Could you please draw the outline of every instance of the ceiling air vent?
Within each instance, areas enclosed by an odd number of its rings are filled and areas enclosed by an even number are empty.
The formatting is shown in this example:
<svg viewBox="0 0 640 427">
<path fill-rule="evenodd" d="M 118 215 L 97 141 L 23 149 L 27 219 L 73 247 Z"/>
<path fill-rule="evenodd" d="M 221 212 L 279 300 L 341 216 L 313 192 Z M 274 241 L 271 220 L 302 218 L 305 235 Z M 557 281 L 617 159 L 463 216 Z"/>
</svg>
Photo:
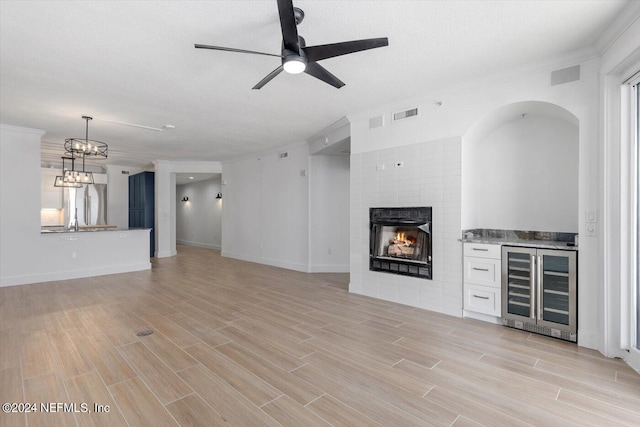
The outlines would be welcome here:
<svg viewBox="0 0 640 427">
<path fill-rule="evenodd" d="M 407 119 L 409 118 L 418 116 L 419 111 L 417 106 L 414 108 L 410 109 L 393 113 L 393 122 L 396 122 L 400 120 Z"/>
<path fill-rule="evenodd" d="M 369 129 L 380 128 L 378 127 L 383 127 L 384 125 L 383 115 L 375 117 L 369 119 Z"/>
<path fill-rule="evenodd" d="M 571 67 L 566 68 L 552 71 L 550 76 L 550 80 L 551 86 L 554 86 L 580 80 L 580 65 L 576 65 Z"/>
</svg>

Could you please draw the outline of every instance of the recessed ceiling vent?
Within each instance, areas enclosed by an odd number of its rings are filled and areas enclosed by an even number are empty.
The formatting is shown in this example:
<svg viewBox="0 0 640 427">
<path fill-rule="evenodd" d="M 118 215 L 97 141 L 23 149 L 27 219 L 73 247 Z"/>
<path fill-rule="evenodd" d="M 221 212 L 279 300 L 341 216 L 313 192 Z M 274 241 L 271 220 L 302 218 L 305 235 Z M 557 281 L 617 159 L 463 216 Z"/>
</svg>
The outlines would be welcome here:
<svg viewBox="0 0 640 427">
<path fill-rule="evenodd" d="M 382 127 L 384 126 L 384 122 L 383 115 L 379 115 L 381 116 L 374 117 L 369 119 L 369 129 L 373 129 L 377 128 Z"/>
<path fill-rule="evenodd" d="M 580 65 L 576 65 L 571 67 L 566 68 L 552 71 L 550 78 L 551 86 L 554 86 L 580 80 Z"/>
<path fill-rule="evenodd" d="M 414 108 L 410 109 L 393 113 L 393 122 L 418 116 L 419 112 L 418 106 Z"/>
</svg>

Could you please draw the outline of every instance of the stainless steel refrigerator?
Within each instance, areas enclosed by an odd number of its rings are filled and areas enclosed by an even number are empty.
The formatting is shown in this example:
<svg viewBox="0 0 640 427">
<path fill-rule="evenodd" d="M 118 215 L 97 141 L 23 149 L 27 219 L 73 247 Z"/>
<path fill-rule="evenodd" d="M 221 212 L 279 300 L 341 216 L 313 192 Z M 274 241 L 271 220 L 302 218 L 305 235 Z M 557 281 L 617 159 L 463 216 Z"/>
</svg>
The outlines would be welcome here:
<svg viewBox="0 0 640 427">
<path fill-rule="evenodd" d="M 76 214 L 77 213 L 78 226 L 88 226 L 107 225 L 107 184 L 86 184 L 79 188 L 73 188 L 65 189 L 65 224 L 71 228 L 75 226 Z"/>
</svg>

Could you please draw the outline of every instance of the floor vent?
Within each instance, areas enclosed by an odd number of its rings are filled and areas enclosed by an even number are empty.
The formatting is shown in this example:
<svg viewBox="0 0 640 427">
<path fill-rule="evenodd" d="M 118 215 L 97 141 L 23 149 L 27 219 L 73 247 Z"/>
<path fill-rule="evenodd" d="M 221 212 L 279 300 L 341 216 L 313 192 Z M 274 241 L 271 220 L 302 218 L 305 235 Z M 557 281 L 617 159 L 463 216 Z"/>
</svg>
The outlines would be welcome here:
<svg viewBox="0 0 640 427">
<path fill-rule="evenodd" d="M 576 65 L 571 67 L 566 68 L 552 71 L 550 76 L 550 80 L 551 86 L 554 86 L 564 84 L 571 82 L 580 80 L 580 65 Z"/>
<path fill-rule="evenodd" d="M 153 331 L 151 330 L 141 330 L 143 331 L 139 331 L 136 335 L 140 337 L 147 336 L 153 334 Z"/>
<path fill-rule="evenodd" d="M 417 107 L 410 109 L 393 113 L 393 120 L 394 122 L 405 119 L 418 116 L 419 112 L 418 107 Z"/>
</svg>

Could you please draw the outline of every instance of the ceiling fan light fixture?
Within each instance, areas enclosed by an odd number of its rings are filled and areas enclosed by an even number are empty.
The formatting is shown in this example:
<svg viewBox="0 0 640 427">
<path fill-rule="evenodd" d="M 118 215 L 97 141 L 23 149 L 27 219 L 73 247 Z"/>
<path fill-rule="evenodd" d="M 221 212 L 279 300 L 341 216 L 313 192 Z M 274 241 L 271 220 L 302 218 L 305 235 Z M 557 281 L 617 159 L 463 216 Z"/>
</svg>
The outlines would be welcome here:
<svg viewBox="0 0 640 427">
<path fill-rule="evenodd" d="M 292 74 L 298 74 L 304 72 L 306 68 L 307 63 L 306 59 L 300 56 L 289 56 L 283 60 L 283 67 L 286 72 Z"/>
</svg>

